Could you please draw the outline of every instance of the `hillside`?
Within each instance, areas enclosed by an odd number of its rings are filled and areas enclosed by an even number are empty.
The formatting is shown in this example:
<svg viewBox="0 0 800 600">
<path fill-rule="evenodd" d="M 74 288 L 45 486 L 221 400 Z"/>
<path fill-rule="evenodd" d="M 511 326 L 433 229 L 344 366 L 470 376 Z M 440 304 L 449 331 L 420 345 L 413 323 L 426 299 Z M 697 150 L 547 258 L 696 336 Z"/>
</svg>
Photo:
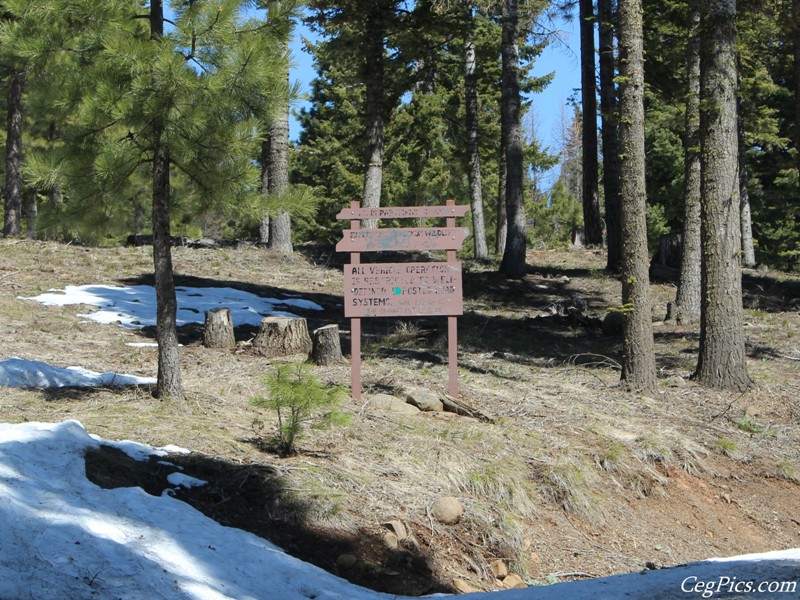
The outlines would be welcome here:
<svg viewBox="0 0 800 600">
<path fill-rule="evenodd" d="M 88 431 L 109 439 L 132 439 L 158 446 L 177 444 L 198 452 L 181 460 L 186 472 L 211 484 L 185 493 L 184 499 L 221 522 L 266 536 L 296 555 L 373 589 L 409 595 L 452 590 L 455 578 L 481 590 L 504 587 L 491 573 L 491 562 L 501 558 L 530 585 L 642 570 L 707 558 L 800 547 L 800 350 L 800 279 L 776 273 L 749 272 L 745 278 L 749 371 L 756 384 L 743 395 L 701 389 L 688 379 L 697 356 L 698 330 L 661 321 L 675 288 L 669 281 L 654 285 L 656 348 L 661 387 L 656 398 L 627 394 L 618 387 L 620 338 L 603 336 L 598 323 L 619 300 L 619 283 L 602 272 L 603 257 L 589 251 L 531 252 L 529 274 L 522 280 L 505 280 L 484 264 L 464 264 L 465 316 L 459 320 L 461 401 L 487 417 L 483 420 L 447 413 L 402 414 L 379 408 L 368 399 L 378 392 L 403 397 L 408 386 L 445 392 L 448 367 L 443 359 L 445 319 L 365 320 L 364 402 L 345 401 L 351 423 L 305 435 L 297 455 L 282 459 L 264 450 L 264 440 L 274 428 L 273 415 L 250 406 L 251 397 L 264 393 L 263 375 L 273 367 L 246 349 L 254 328 L 239 328 L 236 351 L 211 351 L 200 346 L 200 325 L 180 329 L 186 401 L 157 401 L 145 389 L 29 390 L 5 388 L 0 403 L 0 422 L 80 420 Z M 76 315 L 92 310 L 85 306 L 48 307 L 20 299 L 74 284 L 140 285 L 150 283 L 151 257 L 147 248 L 90 248 L 49 243 L 1 240 L 0 245 L 0 359 L 16 356 L 60 365 L 154 377 L 156 349 L 125 344 L 152 340 L 155 332 L 94 323 Z M 308 299 L 325 310 L 294 310 L 309 319 L 309 328 L 332 322 L 347 330 L 341 307 L 342 277 L 338 258 L 312 247 L 288 260 L 252 246 L 211 250 L 175 248 L 174 259 L 179 286 L 234 287 L 266 297 Z M 124 456 L 106 452 L 87 456 L 89 479 L 106 486 L 137 485 L 160 494 L 164 469 L 127 462 Z M 434 499 L 446 495 L 458 497 L 467 510 L 458 525 L 440 525 L 429 514 Z M 348 384 L 348 366 L 313 369 L 325 383 Z M 353 566 L 341 556 L 356 556 Z"/>
</svg>

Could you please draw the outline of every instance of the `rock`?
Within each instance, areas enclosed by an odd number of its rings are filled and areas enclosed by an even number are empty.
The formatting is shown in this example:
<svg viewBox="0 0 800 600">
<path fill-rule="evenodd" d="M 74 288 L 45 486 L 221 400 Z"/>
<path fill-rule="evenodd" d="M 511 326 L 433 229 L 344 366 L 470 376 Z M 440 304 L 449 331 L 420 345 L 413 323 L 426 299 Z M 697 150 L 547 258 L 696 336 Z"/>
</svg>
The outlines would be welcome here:
<svg viewBox="0 0 800 600">
<path fill-rule="evenodd" d="M 428 390 L 418 389 L 406 390 L 406 402 L 418 408 L 419 410 L 429 412 L 444 412 L 444 404 L 436 393 Z"/>
<path fill-rule="evenodd" d="M 383 537 L 384 543 L 389 549 L 396 550 L 399 548 L 399 544 L 398 537 L 392 532 L 386 532 Z"/>
<path fill-rule="evenodd" d="M 687 386 L 687 382 L 683 377 L 675 375 L 670 377 L 666 379 L 665 384 L 669 387 L 682 388 Z"/>
<path fill-rule="evenodd" d="M 507 589 L 519 589 L 528 587 L 524 582 L 522 578 L 517 574 L 511 573 L 504 578 L 502 582 L 503 586 Z"/>
<path fill-rule="evenodd" d="M 338 556 L 336 562 L 336 566 L 341 569 L 348 570 L 352 568 L 356 565 L 357 561 L 357 556 L 350 554 L 342 554 Z"/>
<path fill-rule="evenodd" d="M 470 585 L 462 579 L 454 578 L 453 581 L 453 585 L 458 593 L 463 593 L 463 594 L 479 592 L 480 590 Z"/>
<path fill-rule="evenodd" d="M 408 538 L 408 534 L 407 529 L 402 521 L 398 519 L 392 519 L 382 524 L 386 527 L 392 530 L 392 531 L 399 541 L 403 541 Z"/>
<path fill-rule="evenodd" d="M 504 560 L 498 559 L 493 561 L 489 564 L 489 568 L 492 573 L 496 578 L 500 580 L 504 580 L 508 575 L 508 568 Z"/>
<path fill-rule="evenodd" d="M 601 328 L 603 335 L 610 337 L 615 336 L 621 336 L 623 332 L 624 320 L 624 314 L 619 311 L 613 310 L 607 313 L 602 323 Z"/>
<path fill-rule="evenodd" d="M 416 407 L 388 394 L 377 394 L 369 400 L 370 405 L 375 409 L 386 412 L 405 414 L 410 415 L 417 414 L 421 411 Z"/>
<path fill-rule="evenodd" d="M 457 498 L 449 496 L 444 496 L 438 498 L 433 504 L 431 508 L 432 516 L 439 522 L 446 525 L 456 524 L 464 514 L 464 508 L 462 504 Z"/>
</svg>

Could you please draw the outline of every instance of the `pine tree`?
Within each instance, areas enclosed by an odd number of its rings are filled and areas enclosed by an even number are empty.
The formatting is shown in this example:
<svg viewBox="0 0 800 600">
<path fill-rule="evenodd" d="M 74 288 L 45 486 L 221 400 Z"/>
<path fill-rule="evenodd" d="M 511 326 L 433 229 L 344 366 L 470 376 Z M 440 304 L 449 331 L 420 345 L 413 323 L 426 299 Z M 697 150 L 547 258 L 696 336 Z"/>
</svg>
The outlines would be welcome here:
<svg viewBox="0 0 800 600">
<path fill-rule="evenodd" d="M 703 6 L 700 39 L 701 54 L 700 111 L 701 176 L 702 252 L 703 262 L 700 347 L 696 376 L 700 383 L 709 387 L 744 390 L 750 382 L 746 366 L 743 320 L 740 253 L 741 245 L 739 186 L 738 131 L 736 91 L 737 84 L 736 53 L 735 0 L 711 0 Z"/>
<path fill-rule="evenodd" d="M 623 254 L 622 275 L 622 299 L 624 311 L 622 380 L 628 388 L 648 392 L 656 389 L 656 374 L 650 305 L 646 221 L 644 129 L 644 68 L 642 34 L 642 10 L 640 0 L 619 0 L 620 88 L 620 120 L 622 231 Z"/>
<path fill-rule="evenodd" d="M 597 142 L 597 128 L 596 124 L 597 114 L 594 31 L 595 18 L 593 0 L 579 0 L 579 10 L 581 49 L 581 90 L 583 123 L 582 128 L 582 154 L 583 168 L 582 199 L 584 218 L 584 240 L 586 244 L 594 246 L 602 244 L 602 228 L 600 220 L 598 147 Z"/>
<path fill-rule="evenodd" d="M 522 107 L 520 91 L 519 20 L 517 0 L 503 0 L 502 26 L 503 32 L 502 52 L 503 64 L 503 91 L 501 115 L 506 133 L 505 158 L 506 181 L 505 194 L 508 228 L 507 238 L 500 268 L 500 272 L 508 276 L 522 276 L 526 271 L 527 225 L 525 216 L 523 190 L 523 150 L 521 124 Z"/>
<path fill-rule="evenodd" d="M 699 37 L 700 9 L 699 0 L 690 0 L 690 10 L 689 25 L 690 34 L 686 52 L 687 72 L 687 86 L 685 116 L 684 151 L 684 174 L 683 193 L 684 215 L 682 237 L 682 250 L 680 278 L 676 298 L 676 320 L 682 324 L 691 324 L 699 321 L 701 308 L 701 198 L 700 181 L 701 171 L 699 145 L 700 95 L 700 54 Z"/>
</svg>

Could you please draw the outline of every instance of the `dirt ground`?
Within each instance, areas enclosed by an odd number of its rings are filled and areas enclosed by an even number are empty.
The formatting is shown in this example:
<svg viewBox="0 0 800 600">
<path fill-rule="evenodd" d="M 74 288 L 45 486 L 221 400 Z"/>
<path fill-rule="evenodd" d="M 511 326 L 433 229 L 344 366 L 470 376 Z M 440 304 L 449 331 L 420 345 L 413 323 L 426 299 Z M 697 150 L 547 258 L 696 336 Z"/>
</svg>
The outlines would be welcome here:
<svg viewBox="0 0 800 600">
<path fill-rule="evenodd" d="M 664 321 L 667 302 L 675 297 L 675 281 L 655 281 L 652 290 L 659 391 L 651 397 L 628 393 L 619 386 L 620 336 L 602 334 L 601 320 L 620 300 L 620 282 L 604 273 L 604 256 L 588 250 L 530 252 L 528 274 L 519 280 L 500 277 L 495 265 L 464 261 L 465 314 L 459 318 L 459 400 L 486 418 L 431 412 L 406 415 L 379 408 L 370 398 L 380 392 L 403 399 L 408 388 L 447 391 L 446 318 L 364 319 L 364 401 L 345 400 L 350 424 L 305 432 L 294 455 L 284 459 L 265 451 L 265 440 L 275 431 L 275 416 L 250 404 L 253 397 L 265 393 L 264 376 L 280 363 L 254 355 L 247 345 L 255 330 L 239 327 L 235 351 L 209 350 L 200 345 L 201 325 L 180 329 L 185 400 L 156 401 L 147 389 L 45 390 L 3 389 L 0 395 L 0 422 L 80 420 L 89 431 L 108 439 L 131 439 L 155 445 L 178 444 L 195 452 L 169 459 L 210 484 L 179 493 L 179 497 L 218 521 L 270 538 L 293 554 L 374 590 L 413 595 L 454 590 L 457 579 L 476 589 L 503 589 L 494 561 L 500 559 L 529 586 L 634 571 L 707 558 L 800 547 L 800 278 L 770 271 L 748 271 L 744 278 L 748 369 L 754 385 L 743 394 L 703 389 L 690 380 L 698 352 L 698 329 Z M 157 350 L 124 345 L 154 338 L 154 332 L 93 323 L 77 316 L 89 307 L 49 307 L 18 299 L 68 285 L 151 283 L 152 260 L 149 248 L 92 248 L 43 242 L 1 240 L 0 245 L 0 360 L 13 356 L 65 366 L 155 376 Z M 334 322 L 341 327 L 344 353 L 349 354 L 349 324 L 342 313 L 342 256 L 311 245 L 288 259 L 251 245 L 216 249 L 175 248 L 174 261 L 179 285 L 230 286 L 273 297 L 303 296 L 326 310 L 304 312 L 311 329 Z M 139 485 L 155 495 L 167 487 L 163 465 L 136 462 L 106 450 L 87 456 L 87 474 L 101 486 Z M 432 517 L 431 506 L 441 496 L 456 496 L 466 509 L 459 523 L 445 526 Z M 312 370 L 325 383 L 348 386 L 351 370 L 346 364 Z"/>
</svg>

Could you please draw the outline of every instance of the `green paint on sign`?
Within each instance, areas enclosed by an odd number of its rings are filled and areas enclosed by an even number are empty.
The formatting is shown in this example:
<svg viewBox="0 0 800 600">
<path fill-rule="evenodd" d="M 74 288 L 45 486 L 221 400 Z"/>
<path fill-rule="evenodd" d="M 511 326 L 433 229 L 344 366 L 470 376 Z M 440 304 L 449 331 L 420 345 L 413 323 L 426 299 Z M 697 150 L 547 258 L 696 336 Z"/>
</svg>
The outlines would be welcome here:
<svg viewBox="0 0 800 600">
<path fill-rule="evenodd" d="M 402 294 L 402 288 L 398 287 L 395 287 L 394 290 L 393 289 L 395 295 L 399 295 Z"/>
</svg>

